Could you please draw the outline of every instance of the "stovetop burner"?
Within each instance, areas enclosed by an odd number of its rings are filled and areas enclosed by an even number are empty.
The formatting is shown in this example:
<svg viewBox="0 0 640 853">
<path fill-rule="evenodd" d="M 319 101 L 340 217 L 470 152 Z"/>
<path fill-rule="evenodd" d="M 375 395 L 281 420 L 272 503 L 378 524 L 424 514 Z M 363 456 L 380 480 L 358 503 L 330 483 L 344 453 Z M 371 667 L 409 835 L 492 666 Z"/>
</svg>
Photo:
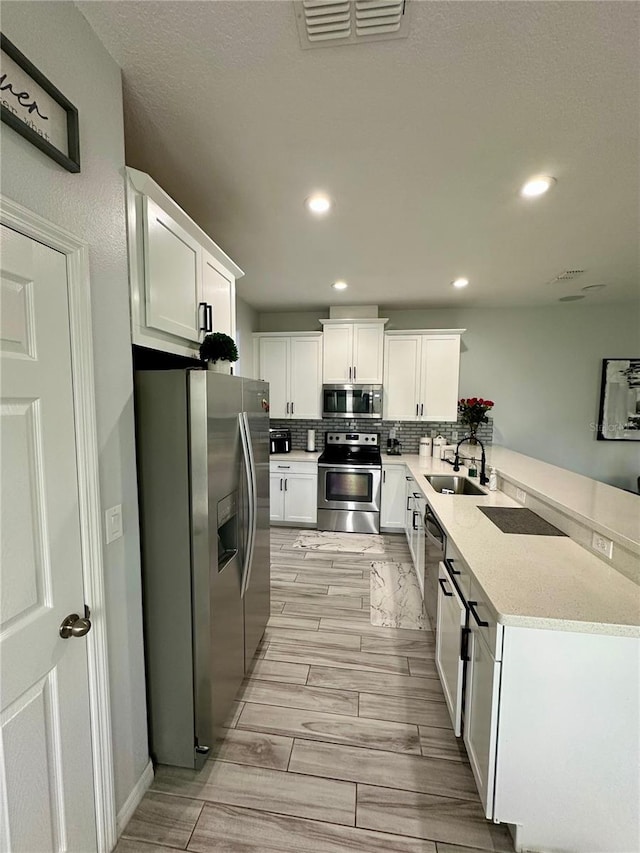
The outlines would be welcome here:
<svg viewBox="0 0 640 853">
<path fill-rule="evenodd" d="M 377 467 L 382 465 L 379 443 L 379 433 L 340 433 L 326 432 L 325 437 L 325 450 L 318 460 L 319 464 L 345 464 L 359 466 Z"/>
</svg>

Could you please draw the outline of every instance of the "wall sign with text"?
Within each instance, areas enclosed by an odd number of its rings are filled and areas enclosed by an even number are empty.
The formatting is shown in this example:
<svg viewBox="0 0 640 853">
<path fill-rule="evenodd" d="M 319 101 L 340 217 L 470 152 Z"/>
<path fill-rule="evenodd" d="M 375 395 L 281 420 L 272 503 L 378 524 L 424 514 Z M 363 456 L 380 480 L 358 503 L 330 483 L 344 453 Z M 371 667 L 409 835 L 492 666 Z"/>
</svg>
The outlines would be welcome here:
<svg viewBox="0 0 640 853">
<path fill-rule="evenodd" d="M 0 33 L 0 116 L 2 120 L 38 148 L 70 172 L 80 172 L 78 112 L 74 105 L 20 52 L 7 37 Z"/>
</svg>

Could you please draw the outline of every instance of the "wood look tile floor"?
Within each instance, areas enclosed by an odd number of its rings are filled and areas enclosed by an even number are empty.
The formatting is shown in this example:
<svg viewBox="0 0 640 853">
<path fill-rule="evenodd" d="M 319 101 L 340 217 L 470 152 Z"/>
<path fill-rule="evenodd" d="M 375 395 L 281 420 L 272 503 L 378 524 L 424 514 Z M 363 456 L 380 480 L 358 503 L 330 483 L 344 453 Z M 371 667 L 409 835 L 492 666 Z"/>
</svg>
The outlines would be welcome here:
<svg viewBox="0 0 640 853">
<path fill-rule="evenodd" d="M 372 555 L 304 551 L 292 547 L 299 529 L 273 528 L 272 533 L 272 616 L 250 673 L 242 687 L 214 756 L 200 772 L 157 766 L 154 782 L 121 836 L 115 853 L 171 853 L 177 849 L 205 853 L 476 853 L 511 853 L 513 846 L 507 829 L 485 820 L 465 749 L 453 733 L 434 663 L 435 646 L 433 633 L 371 626 L 369 615 L 369 574 Z M 384 536 L 386 554 L 374 558 L 406 562 L 410 559 L 404 536 Z"/>
</svg>

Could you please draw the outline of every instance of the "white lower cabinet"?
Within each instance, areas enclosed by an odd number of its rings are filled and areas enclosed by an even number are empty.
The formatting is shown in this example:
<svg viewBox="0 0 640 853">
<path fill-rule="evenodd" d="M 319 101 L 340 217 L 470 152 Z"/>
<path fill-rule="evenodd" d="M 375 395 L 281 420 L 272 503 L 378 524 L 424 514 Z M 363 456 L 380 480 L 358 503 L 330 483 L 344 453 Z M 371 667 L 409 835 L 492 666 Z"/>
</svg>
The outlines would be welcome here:
<svg viewBox="0 0 640 853">
<path fill-rule="evenodd" d="M 405 474 L 404 529 L 421 593 L 424 597 L 424 552 L 425 548 L 423 518 L 424 518 L 425 500 L 422 494 L 418 491 L 416 482 L 413 476 Z"/>
<path fill-rule="evenodd" d="M 314 526 L 317 522 L 317 463 L 293 462 L 289 464 L 272 462 L 270 466 L 270 522 L 275 523 L 281 523 L 295 525 Z"/>
<path fill-rule="evenodd" d="M 484 634 L 470 613 L 469 620 L 469 632 L 468 655 L 465 701 L 464 742 L 483 807 L 487 818 L 493 818 L 493 802 L 495 779 L 496 749 L 498 729 L 498 704 L 500 685 L 500 661 L 496 661 Z"/>
<path fill-rule="evenodd" d="M 456 736 L 461 734 L 464 661 L 461 648 L 466 619 L 466 608 L 444 564 L 441 562 L 439 568 L 436 631 L 436 665 L 440 678 L 445 698 Z"/>
<path fill-rule="evenodd" d="M 382 472 L 381 507 L 381 515 L 380 526 L 383 531 L 403 530 L 405 523 L 405 498 L 406 470 L 404 465 L 383 465 Z"/>
</svg>

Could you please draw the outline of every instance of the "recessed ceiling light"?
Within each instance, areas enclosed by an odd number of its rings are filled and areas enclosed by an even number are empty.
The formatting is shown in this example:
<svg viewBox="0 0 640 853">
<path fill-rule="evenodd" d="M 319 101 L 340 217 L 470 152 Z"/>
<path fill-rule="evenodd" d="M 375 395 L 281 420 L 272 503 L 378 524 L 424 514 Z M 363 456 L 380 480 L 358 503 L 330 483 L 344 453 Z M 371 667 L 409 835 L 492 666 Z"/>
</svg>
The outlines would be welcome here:
<svg viewBox="0 0 640 853">
<path fill-rule="evenodd" d="M 604 288 L 607 286 L 604 284 L 594 284 L 592 285 L 584 286 L 581 291 L 587 292 L 599 290 Z"/>
<path fill-rule="evenodd" d="M 527 198 L 534 198 L 542 195 L 548 191 L 556 182 L 556 179 L 550 176 L 537 176 L 532 178 L 523 185 L 520 191 L 520 195 Z"/>
<path fill-rule="evenodd" d="M 563 297 L 562 297 L 557 301 L 564 302 L 570 302 L 577 301 L 587 298 L 583 295 L 571 295 Z"/>
<path fill-rule="evenodd" d="M 452 285 L 457 288 L 462 288 L 466 287 L 469 283 L 469 279 L 462 277 L 460 277 L 453 281 Z"/>
<path fill-rule="evenodd" d="M 327 195 L 320 193 L 316 193 L 306 199 L 305 204 L 310 211 L 316 214 L 323 214 L 328 212 L 332 205 L 332 201 Z"/>
<path fill-rule="evenodd" d="M 332 287 L 337 290 L 345 290 L 348 286 L 346 282 L 344 281 L 336 281 L 336 282 L 332 284 Z"/>
</svg>

